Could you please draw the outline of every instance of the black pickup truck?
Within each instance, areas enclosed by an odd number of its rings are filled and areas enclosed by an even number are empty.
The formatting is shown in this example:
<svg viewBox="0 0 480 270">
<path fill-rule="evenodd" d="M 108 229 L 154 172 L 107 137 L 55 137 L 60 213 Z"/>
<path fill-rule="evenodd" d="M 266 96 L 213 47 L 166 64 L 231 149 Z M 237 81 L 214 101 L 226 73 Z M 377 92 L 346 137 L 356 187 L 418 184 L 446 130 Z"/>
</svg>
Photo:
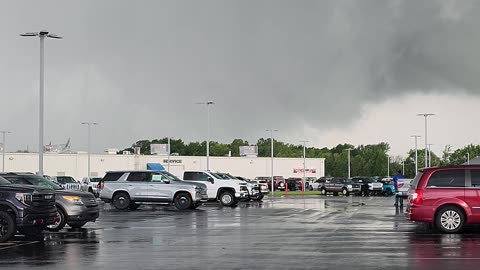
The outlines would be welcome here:
<svg viewBox="0 0 480 270">
<path fill-rule="evenodd" d="M 42 231 L 49 225 L 54 223 L 57 217 L 57 213 L 55 205 L 55 195 L 54 190 L 44 189 L 37 187 L 25 185 L 14 185 L 0 176 L 0 243 L 8 240 L 14 236 L 17 231 L 21 234 L 29 236 L 40 236 Z"/>
</svg>

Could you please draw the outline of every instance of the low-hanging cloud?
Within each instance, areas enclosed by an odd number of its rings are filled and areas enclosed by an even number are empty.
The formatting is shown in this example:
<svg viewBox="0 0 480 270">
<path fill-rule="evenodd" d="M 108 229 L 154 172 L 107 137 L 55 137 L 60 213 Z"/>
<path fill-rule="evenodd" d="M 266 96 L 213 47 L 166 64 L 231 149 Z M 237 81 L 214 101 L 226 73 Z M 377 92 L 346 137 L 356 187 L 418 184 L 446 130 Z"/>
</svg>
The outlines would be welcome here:
<svg viewBox="0 0 480 270">
<path fill-rule="evenodd" d="M 283 137 L 296 136 L 307 126 L 321 130 L 347 125 L 358 118 L 359 110 L 366 102 L 373 103 L 411 93 L 437 91 L 448 93 L 458 91 L 477 94 L 480 81 L 478 74 L 480 35 L 476 28 L 480 24 L 479 1 L 373 1 L 153 1 L 113 1 L 80 1 L 68 3 L 64 1 L 10 3 L 7 7 L 0 9 L 0 25 L 5 41 L 0 56 L 7 60 L 0 63 L 0 91 L 10 97 L 0 101 L 1 125 L 17 132 L 11 142 L 18 147 L 27 143 L 35 144 L 37 121 L 36 111 L 38 66 L 38 41 L 18 37 L 18 33 L 45 28 L 65 36 L 65 40 L 46 40 L 47 139 L 59 142 L 69 137 L 79 147 L 85 145 L 83 121 L 97 121 L 95 146 L 97 150 L 111 146 L 124 147 L 136 140 L 170 136 L 192 140 L 203 140 L 206 135 L 206 109 L 194 103 L 213 99 L 216 103 L 212 110 L 212 140 L 229 140 L 236 137 L 251 139 L 266 135 L 264 129 L 272 127 L 281 129 Z"/>
</svg>

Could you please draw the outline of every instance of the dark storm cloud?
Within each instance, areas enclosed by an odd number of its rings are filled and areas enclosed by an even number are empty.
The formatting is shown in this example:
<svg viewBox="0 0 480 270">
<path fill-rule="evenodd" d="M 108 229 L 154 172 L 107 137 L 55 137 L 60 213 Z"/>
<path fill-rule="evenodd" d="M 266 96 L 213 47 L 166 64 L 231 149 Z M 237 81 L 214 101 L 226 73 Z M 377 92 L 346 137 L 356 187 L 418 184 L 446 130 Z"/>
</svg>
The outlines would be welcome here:
<svg viewBox="0 0 480 270">
<path fill-rule="evenodd" d="M 60 1 L 2 2 L 0 25 L 3 35 L 0 70 L 0 92 L 9 98 L 0 100 L 1 128 L 15 130 L 13 142 L 17 147 L 36 143 L 37 113 L 38 41 L 17 37 L 20 32 L 48 29 L 64 36 L 65 40 L 48 40 L 46 45 L 47 141 L 61 142 L 71 136 L 75 147 L 85 146 L 84 129 L 79 123 L 86 120 L 97 121 L 95 146 L 98 150 L 111 146 L 123 147 L 138 139 L 163 137 L 169 135 L 190 140 L 202 140 L 205 136 L 206 110 L 194 103 L 210 99 L 217 103 L 212 110 L 212 139 L 229 140 L 235 137 L 251 139 L 266 135 L 264 129 L 271 126 L 281 129 L 284 139 L 297 133 L 306 125 L 316 127 L 320 130 L 347 125 L 358 117 L 358 109 L 367 102 L 377 102 L 400 95 L 421 91 L 465 91 L 477 94 L 480 81 L 478 74 L 479 52 L 479 1 L 330 1 Z"/>
</svg>

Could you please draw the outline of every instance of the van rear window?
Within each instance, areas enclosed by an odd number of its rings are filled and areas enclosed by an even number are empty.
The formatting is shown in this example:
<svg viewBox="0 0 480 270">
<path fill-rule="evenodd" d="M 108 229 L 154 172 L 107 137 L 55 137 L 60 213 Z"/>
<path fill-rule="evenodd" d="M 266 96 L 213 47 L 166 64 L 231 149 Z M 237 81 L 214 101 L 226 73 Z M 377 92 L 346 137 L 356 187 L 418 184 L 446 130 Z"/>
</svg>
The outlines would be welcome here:
<svg viewBox="0 0 480 270">
<path fill-rule="evenodd" d="M 417 189 L 418 184 L 423 174 L 423 172 L 419 171 L 416 175 L 414 179 L 412 181 L 410 185 L 412 188 Z"/>
</svg>

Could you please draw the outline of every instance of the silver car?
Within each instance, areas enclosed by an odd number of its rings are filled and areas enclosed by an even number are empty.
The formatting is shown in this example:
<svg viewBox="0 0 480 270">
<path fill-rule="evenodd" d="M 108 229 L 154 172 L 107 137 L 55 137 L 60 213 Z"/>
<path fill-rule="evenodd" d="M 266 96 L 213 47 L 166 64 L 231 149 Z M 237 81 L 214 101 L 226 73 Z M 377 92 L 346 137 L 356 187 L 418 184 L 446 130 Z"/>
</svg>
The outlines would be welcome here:
<svg viewBox="0 0 480 270">
<path fill-rule="evenodd" d="M 135 210 L 142 204 L 174 204 L 177 209 L 182 210 L 196 208 L 208 200 L 207 189 L 206 184 L 198 183 L 186 182 L 165 171 L 154 171 L 147 170 L 143 171 L 113 171 L 107 172 L 100 183 L 100 199 L 108 203 L 112 203 L 114 207 L 120 210 L 124 210 L 128 209 Z"/>
</svg>

